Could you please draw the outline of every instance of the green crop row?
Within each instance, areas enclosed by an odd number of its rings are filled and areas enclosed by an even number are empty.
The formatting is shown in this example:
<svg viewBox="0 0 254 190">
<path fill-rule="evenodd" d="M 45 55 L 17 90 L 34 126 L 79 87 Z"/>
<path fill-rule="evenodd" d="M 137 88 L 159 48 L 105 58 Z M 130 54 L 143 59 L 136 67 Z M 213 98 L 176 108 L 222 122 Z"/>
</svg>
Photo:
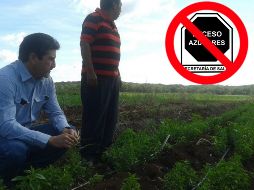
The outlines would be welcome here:
<svg viewBox="0 0 254 190">
<path fill-rule="evenodd" d="M 247 190 L 250 189 L 251 173 L 245 170 L 242 163 L 254 155 L 254 131 L 253 127 L 254 123 L 254 105 L 250 104 L 239 107 L 218 117 L 206 119 L 197 116 L 193 116 L 192 122 L 183 122 L 170 120 L 166 120 L 159 125 L 140 132 L 136 132 L 131 129 L 127 129 L 118 137 L 113 145 L 107 150 L 103 156 L 106 162 L 118 171 L 131 171 L 135 166 L 143 164 L 159 155 L 160 151 L 164 148 L 169 148 L 180 143 L 189 143 L 197 140 L 205 134 L 209 134 L 212 138 L 211 143 L 216 151 L 222 155 L 226 150 L 230 150 L 232 157 L 220 160 L 215 165 L 208 165 L 201 171 L 195 171 L 188 161 L 182 162 L 177 162 L 173 168 L 163 178 L 165 189 L 190 189 L 194 188 L 202 190 L 237 189 Z M 66 190 L 71 189 L 76 184 L 83 182 L 91 186 L 103 180 L 103 176 L 93 173 L 86 163 L 82 162 L 77 150 L 71 150 L 67 155 L 66 159 L 44 169 L 31 169 L 27 171 L 25 176 L 19 176 L 14 179 L 16 186 L 12 189 L 27 190 L 53 189 Z M 135 189 L 140 189 L 137 176 L 131 175 L 124 180 L 122 189 L 126 190 L 130 188 Z M 0 190 L 5 190 L 0 179 Z"/>
<path fill-rule="evenodd" d="M 253 116 L 254 112 L 254 107 L 251 103 L 250 105 L 240 107 L 236 110 L 233 110 L 222 115 L 223 116 L 203 120 L 200 118 L 194 118 L 192 122 L 188 123 L 180 122 L 169 120 L 164 121 L 159 127 L 154 129 L 140 132 L 135 132 L 130 129 L 126 130 L 116 141 L 114 145 L 106 152 L 105 156 L 106 160 L 112 164 L 117 170 L 129 170 L 139 164 L 143 164 L 145 160 L 153 159 L 153 156 L 160 151 L 166 138 L 169 147 L 183 142 L 188 143 L 198 138 L 204 134 L 208 134 L 212 135 L 212 146 L 222 155 L 228 148 L 233 156 L 228 160 L 224 160 L 213 166 L 207 165 L 204 171 L 198 173 L 192 169 L 190 165 L 185 163 L 179 163 L 164 177 L 165 189 L 189 189 L 195 187 L 204 176 L 206 174 L 206 178 L 199 189 L 250 189 L 250 178 L 251 174 L 242 167 L 242 162 L 254 155 L 254 130 L 253 128 L 254 120 Z M 176 175 L 180 176 L 177 179 Z"/>
<path fill-rule="evenodd" d="M 164 177 L 164 189 L 167 190 L 175 189 L 180 190 L 192 189 L 205 190 L 219 190 L 223 189 L 228 190 L 246 190 L 250 189 L 250 185 L 251 179 L 249 173 L 245 170 L 244 170 L 241 162 L 239 157 L 235 156 L 228 161 L 220 161 L 217 165 L 213 166 L 207 165 L 203 171 L 198 173 L 191 166 L 187 161 L 183 162 L 177 162 L 170 172 L 167 173 Z"/>
<path fill-rule="evenodd" d="M 195 103 L 215 103 L 215 102 L 219 103 L 224 102 L 224 103 L 237 102 L 241 102 L 252 101 L 253 96 L 241 95 L 223 95 L 203 94 L 181 93 L 137 93 L 121 92 L 120 95 L 120 105 L 133 105 L 137 106 L 147 104 L 152 105 L 156 105 L 172 103 L 182 103 L 186 102 Z M 58 100 L 61 106 L 76 106 L 81 105 L 81 100 L 79 91 L 73 90 L 75 92 L 71 92 L 69 93 L 58 89 L 57 94 Z"/>
<path fill-rule="evenodd" d="M 77 150 L 70 150 L 67 154 L 65 159 L 61 160 L 57 163 L 46 168 L 42 169 L 37 169 L 31 168 L 30 170 L 26 170 L 26 175 L 22 176 L 17 176 L 12 180 L 15 184 L 14 190 L 40 190 L 44 189 L 57 190 L 66 190 L 70 189 L 75 184 L 77 180 L 80 181 L 80 179 L 85 180 L 91 178 L 91 172 L 85 163 L 82 163 L 79 155 Z"/>
<path fill-rule="evenodd" d="M 167 120 L 161 124 L 158 128 L 151 129 L 146 131 L 139 132 L 135 132 L 131 129 L 128 129 L 121 134 L 116 141 L 109 150 L 107 150 L 104 156 L 105 160 L 109 162 L 118 170 L 127 170 L 134 166 L 138 164 L 143 164 L 144 162 L 153 158 L 160 152 L 164 145 L 164 141 L 168 146 L 182 142 L 188 142 L 196 139 L 203 134 L 208 130 L 208 125 L 204 122 L 200 120 L 195 120 L 190 123 L 186 123 Z M 167 144 L 165 141 L 167 139 Z"/>
</svg>

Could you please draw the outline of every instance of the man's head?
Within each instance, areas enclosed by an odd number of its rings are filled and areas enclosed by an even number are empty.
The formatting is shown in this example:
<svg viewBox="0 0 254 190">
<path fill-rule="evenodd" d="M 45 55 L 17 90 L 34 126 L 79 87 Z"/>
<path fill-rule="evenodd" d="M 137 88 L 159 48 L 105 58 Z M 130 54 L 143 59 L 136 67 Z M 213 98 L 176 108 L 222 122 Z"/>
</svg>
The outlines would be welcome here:
<svg viewBox="0 0 254 190">
<path fill-rule="evenodd" d="M 121 0 L 100 0 L 100 8 L 105 11 L 110 12 L 113 20 L 116 20 L 119 16 L 121 12 L 121 8 L 122 4 Z"/>
<path fill-rule="evenodd" d="M 49 74 L 52 69 L 55 68 L 55 64 L 56 52 L 60 47 L 59 43 L 52 37 L 46 34 L 42 33 L 35 33 L 29 35 L 25 37 L 20 45 L 19 50 L 19 60 L 20 60 L 24 63 L 25 63 L 29 71 L 33 76 L 34 78 L 39 79 L 43 77 L 48 77 Z"/>
</svg>

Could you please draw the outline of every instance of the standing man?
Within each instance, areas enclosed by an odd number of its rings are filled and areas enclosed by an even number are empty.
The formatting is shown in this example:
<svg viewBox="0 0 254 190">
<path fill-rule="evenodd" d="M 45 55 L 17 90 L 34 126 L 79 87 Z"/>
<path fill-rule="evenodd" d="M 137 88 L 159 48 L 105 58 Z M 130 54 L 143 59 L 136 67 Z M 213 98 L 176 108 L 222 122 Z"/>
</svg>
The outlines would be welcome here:
<svg viewBox="0 0 254 190">
<path fill-rule="evenodd" d="M 120 80 L 120 74 L 118 68 L 120 60 L 120 37 L 118 33 L 117 28 L 114 22 L 120 15 L 122 5 L 121 0 L 100 0 L 100 9 L 98 8 L 92 13 L 87 16 L 84 21 L 82 27 L 81 40 L 80 44 L 81 48 L 81 53 L 83 61 L 82 69 L 81 90 L 81 96 L 83 107 L 81 138 L 81 146 L 82 144 L 81 155 L 88 161 L 97 162 L 104 150 L 112 144 L 113 135 L 118 118 L 118 104 Z"/>
<path fill-rule="evenodd" d="M 55 161 L 69 148 L 76 144 L 78 140 L 78 136 L 75 130 L 70 127 L 57 101 L 54 84 L 49 74 L 52 69 L 56 66 L 55 62 L 56 52 L 60 47 L 59 43 L 49 35 L 41 33 L 35 33 L 25 37 L 19 48 L 19 60 L 16 61 L 0 69 L 0 177 L 8 184 L 11 178 L 21 173 L 26 168 L 31 166 L 38 167 L 43 167 Z M 41 110 L 44 110 L 48 116 L 49 120 L 49 124 L 40 125 L 36 124 Z"/>
</svg>

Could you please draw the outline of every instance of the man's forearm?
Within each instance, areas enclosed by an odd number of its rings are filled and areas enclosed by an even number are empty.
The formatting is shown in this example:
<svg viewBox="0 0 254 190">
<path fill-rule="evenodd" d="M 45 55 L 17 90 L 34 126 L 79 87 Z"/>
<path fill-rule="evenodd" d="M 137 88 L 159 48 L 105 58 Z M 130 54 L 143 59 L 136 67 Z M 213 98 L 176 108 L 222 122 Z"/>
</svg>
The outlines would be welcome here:
<svg viewBox="0 0 254 190">
<path fill-rule="evenodd" d="M 92 69 L 93 71 L 93 67 L 91 55 L 91 50 L 90 45 L 86 42 L 82 41 L 80 42 L 81 50 L 81 54 L 83 62 L 85 62 L 85 67 L 88 69 Z"/>
<path fill-rule="evenodd" d="M 45 134 L 38 131 L 35 131 L 27 128 L 21 125 L 15 120 L 11 120 L 4 122 L 0 127 L 0 138 L 2 138 L 10 140 L 14 139 L 19 140 L 31 145 L 42 147 L 42 148 L 46 146 L 50 137 L 50 135 Z"/>
<path fill-rule="evenodd" d="M 94 69 L 91 56 L 91 50 L 90 45 L 86 42 L 82 41 L 80 42 L 81 48 L 81 53 L 83 61 L 83 66 L 84 70 L 83 70 L 87 75 L 87 84 L 91 86 L 96 86 L 97 84 L 97 76 Z"/>
</svg>

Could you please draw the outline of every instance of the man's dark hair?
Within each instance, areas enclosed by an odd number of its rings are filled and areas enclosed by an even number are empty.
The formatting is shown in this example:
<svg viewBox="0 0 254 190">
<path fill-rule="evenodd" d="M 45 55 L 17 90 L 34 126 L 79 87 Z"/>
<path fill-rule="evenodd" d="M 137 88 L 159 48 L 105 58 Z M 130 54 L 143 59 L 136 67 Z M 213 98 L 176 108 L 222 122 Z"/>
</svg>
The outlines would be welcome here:
<svg viewBox="0 0 254 190">
<path fill-rule="evenodd" d="M 32 53 L 36 54 L 39 59 L 42 59 L 43 56 L 46 55 L 49 50 L 58 50 L 60 47 L 60 45 L 58 41 L 49 35 L 48 34 L 40 33 L 33 33 L 35 34 L 31 34 L 25 37 L 20 45 L 19 50 L 19 57 L 17 58 L 23 62 L 24 62 L 28 61 L 29 55 Z"/>
<path fill-rule="evenodd" d="M 101 0 L 100 3 L 100 8 L 104 10 L 111 10 L 113 6 L 114 3 L 119 4 L 120 2 L 120 0 Z"/>
</svg>

